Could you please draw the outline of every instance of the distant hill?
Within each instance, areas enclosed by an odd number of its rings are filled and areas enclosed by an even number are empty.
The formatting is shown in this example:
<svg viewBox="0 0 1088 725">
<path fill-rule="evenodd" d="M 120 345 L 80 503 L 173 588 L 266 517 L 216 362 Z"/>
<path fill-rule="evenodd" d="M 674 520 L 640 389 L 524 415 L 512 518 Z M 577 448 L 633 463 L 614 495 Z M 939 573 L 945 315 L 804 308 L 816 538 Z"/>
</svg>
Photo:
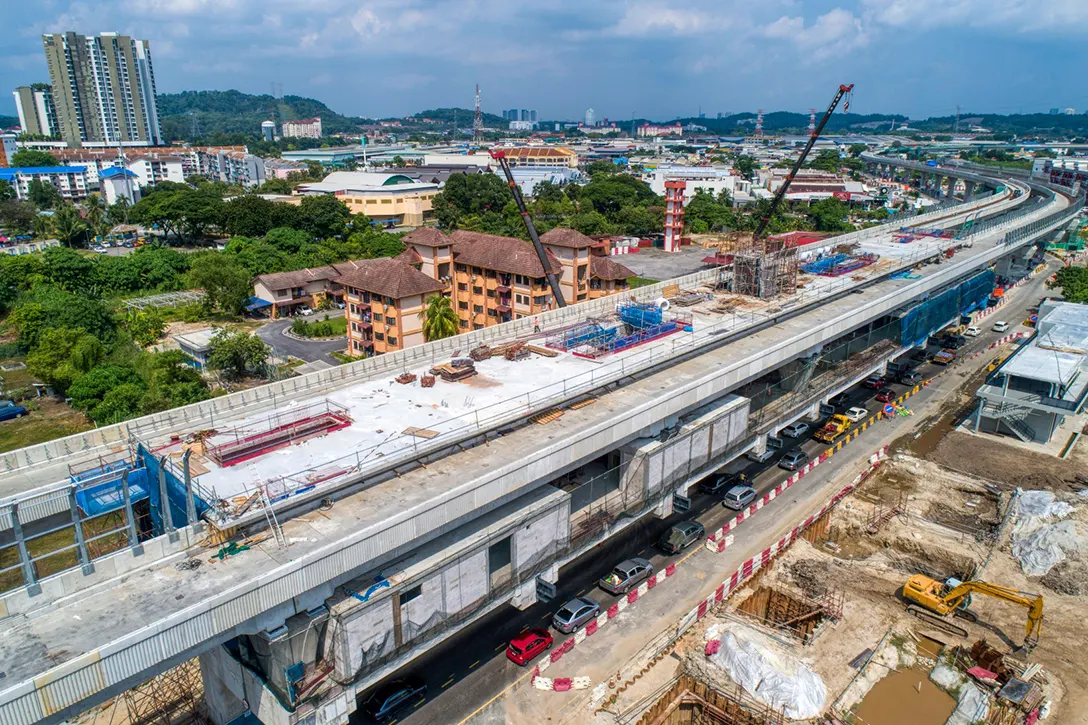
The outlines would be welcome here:
<svg viewBox="0 0 1088 725">
<path fill-rule="evenodd" d="M 409 118 L 418 119 L 427 119 L 441 123 L 456 124 L 462 128 L 471 128 L 473 123 L 474 110 L 458 108 L 442 108 L 427 110 L 414 114 Z M 482 111 L 482 121 L 484 126 L 505 128 L 509 122 L 500 116 Z"/>
<path fill-rule="evenodd" d="M 15 116 L 0 115 L 0 129 L 5 129 L 19 126 L 19 119 Z"/>
<path fill-rule="evenodd" d="M 321 116 L 323 131 L 328 134 L 354 132 L 365 119 L 350 118 L 334 112 L 323 103 L 314 99 L 289 95 L 277 98 L 267 94 L 253 95 L 234 90 L 222 91 L 187 91 L 171 94 L 160 94 L 157 99 L 163 135 L 170 141 L 191 139 L 195 118 L 198 136 L 205 137 L 221 133 L 240 133 L 259 134 L 261 122 L 274 119 L 278 127 L 283 121 Z"/>
</svg>

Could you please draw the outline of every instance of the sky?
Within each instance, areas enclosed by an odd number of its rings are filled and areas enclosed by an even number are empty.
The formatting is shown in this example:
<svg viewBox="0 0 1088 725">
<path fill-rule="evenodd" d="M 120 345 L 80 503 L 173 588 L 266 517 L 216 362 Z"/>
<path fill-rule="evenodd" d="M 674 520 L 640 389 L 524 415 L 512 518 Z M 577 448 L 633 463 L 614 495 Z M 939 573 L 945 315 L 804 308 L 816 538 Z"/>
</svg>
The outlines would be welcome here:
<svg viewBox="0 0 1088 725">
<path fill-rule="evenodd" d="M 590 106 L 598 117 L 624 122 L 634 116 L 658 119 L 765 109 L 799 111 L 826 107 L 840 83 L 855 83 L 852 113 L 901 113 L 912 118 L 978 112 L 1045 112 L 1054 107 L 1088 110 L 1088 90 L 1081 81 L 1088 33 L 1088 0 L 534 0 L 33 0 L 4 2 L 5 32 L 0 51 L 0 90 L 48 80 L 40 34 L 73 31 L 89 35 L 112 30 L 150 41 L 158 92 L 235 89 L 250 93 L 270 93 L 274 83 L 284 94 L 314 97 L 339 113 L 372 117 L 402 116 L 433 107 L 472 107 L 475 83 L 480 85 L 483 110 L 495 113 L 513 107 L 536 109 L 542 119 L 580 119 Z M 7 91 L 0 95 L 0 113 L 14 115 L 14 99 Z"/>
</svg>

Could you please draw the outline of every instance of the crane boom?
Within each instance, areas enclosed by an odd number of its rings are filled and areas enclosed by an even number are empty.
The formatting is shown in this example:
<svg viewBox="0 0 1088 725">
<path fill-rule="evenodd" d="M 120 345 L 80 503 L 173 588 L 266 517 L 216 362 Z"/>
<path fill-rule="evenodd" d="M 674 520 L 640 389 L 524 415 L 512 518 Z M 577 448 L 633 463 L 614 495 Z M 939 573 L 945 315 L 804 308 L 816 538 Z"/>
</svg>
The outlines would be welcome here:
<svg viewBox="0 0 1088 725">
<path fill-rule="evenodd" d="M 558 308 L 564 308 L 566 304 L 557 277 L 551 270 L 546 252 L 541 242 L 520 190 L 514 179 L 509 163 L 502 150 L 489 150 L 490 156 L 498 161 L 510 187 L 521 216 L 525 224 Z"/>
<path fill-rule="evenodd" d="M 814 145 L 843 96 L 852 92 L 853 84 L 846 85 L 842 84 L 839 88 L 832 101 L 818 124 L 812 132 L 800 155 L 785 180 L 776 193 L 765 216 L 761 218 L 760 222 L 754 234 L 754 240 L 759 240 L 784 197 L 795 176 L 801 168 Z"/>
</svg>

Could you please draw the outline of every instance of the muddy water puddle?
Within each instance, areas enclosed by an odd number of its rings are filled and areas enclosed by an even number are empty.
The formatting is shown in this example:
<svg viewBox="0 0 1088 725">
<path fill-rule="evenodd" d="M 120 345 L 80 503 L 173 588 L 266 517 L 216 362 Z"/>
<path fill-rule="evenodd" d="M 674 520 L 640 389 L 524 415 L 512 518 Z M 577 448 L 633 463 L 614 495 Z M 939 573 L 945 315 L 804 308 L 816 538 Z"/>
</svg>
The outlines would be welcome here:
<svg viewBox="0 0 1088 725">
<path fill-rule="evenodd" d="M 956 707 L 956 700 L 933 684 L 928 677 L 928 671 L 918 668 L 893 671 L 874 685 L 855 711 L 852 722 L 868 725 L 943 725 Z"/>
</svg>

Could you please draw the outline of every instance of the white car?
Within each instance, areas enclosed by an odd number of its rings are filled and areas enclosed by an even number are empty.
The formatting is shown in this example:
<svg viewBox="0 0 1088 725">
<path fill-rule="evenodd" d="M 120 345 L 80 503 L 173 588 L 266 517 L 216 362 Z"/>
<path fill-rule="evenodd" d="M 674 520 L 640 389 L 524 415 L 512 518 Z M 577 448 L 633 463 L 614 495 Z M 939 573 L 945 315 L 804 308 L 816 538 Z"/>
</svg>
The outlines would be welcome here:
<svg viewBox="0 0 1088 725">
<path fill-rule="evenodd" d="M 296 314 L 304 316 L 309 316 L 314 314 L 314 311 L 309 307 L 305 305 L 301 305 L 297 310 Z"/>
<path fill-rule="evenodd" d="M 852 407 L 843 414 L 853 422 L 856 423 L 870 416 L 868 410 L 860 407 Z"/>
<path fill-rule="evenodd" d="M 981 328 L 977 326 L 970 326 L 966 328 L 963 334 L 967 337 L 978 337 L 981 333 Z"/>
<path fill-rule="evenodd" d="M 782 434 L 791 438 L 797 438 L 801 436 L 809 430 L 809 425 L 806 423 L 798 421 L 786 426 L 781 432 Z"/>
<path fill-rule="evenodd" d="M 97 244 L 91 245 L 91 250 L 96 253 L 106 253 L 106 248 Z"/>
<path fill-rule="evenodd" d="M 1006 332 L 1009 328 L 1009 323 L 1002 321 L 998 321 L 994 323 L 991 329 L 995 332 Z"/>
</svg>

